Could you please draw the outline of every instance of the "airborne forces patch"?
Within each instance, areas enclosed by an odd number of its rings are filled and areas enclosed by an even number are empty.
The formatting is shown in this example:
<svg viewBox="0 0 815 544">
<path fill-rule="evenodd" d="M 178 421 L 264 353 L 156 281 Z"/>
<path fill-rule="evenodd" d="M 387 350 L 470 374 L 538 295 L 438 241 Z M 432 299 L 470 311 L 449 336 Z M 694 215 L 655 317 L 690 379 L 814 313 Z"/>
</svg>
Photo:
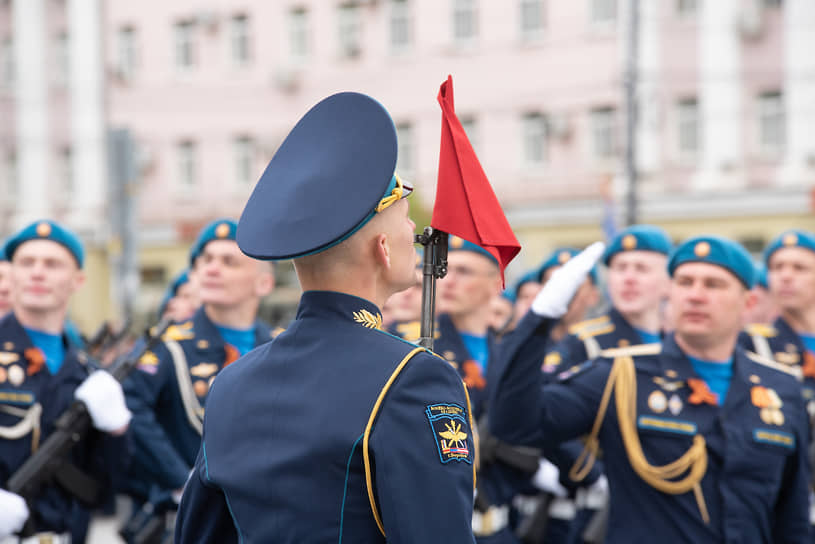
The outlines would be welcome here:
<svg viewBox="0 0 815 544">
<path fill-rule="evenodd" d="M 460 406 L 453 404 L 435 404 L 426 406 L 426 412 L 437 446 L 441 462 L 446 463 L 453 461 L 463 461 L 472 465 L 472 459 L 468 441 L 469 431 L 466 411 Z"/>
</svg>

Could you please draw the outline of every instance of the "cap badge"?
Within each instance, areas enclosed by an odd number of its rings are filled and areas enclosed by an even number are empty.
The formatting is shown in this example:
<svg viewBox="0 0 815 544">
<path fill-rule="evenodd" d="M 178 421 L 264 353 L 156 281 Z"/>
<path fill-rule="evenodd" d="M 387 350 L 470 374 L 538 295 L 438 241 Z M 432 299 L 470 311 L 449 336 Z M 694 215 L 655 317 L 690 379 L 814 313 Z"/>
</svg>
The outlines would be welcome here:
<svg viewBox="0 0 815 544">
<path fill-rule="evenodd" d="M 461 248 L 463 245 L 463 239 L 457 236 L 451 236 L 450 239 L 449 244 L 451 248 L 457 249 Z"/>
<path fill-rule="evenodd" d="M 558 254 L 557 260 L 559 264 L 563 264 L 570 260 L 571 256 L 570 252 L 564 251 L 563 251 Z"/>
<path fill-rule="evenodd" d="M 230 230 L 230 226 L 226 223 L 220 223 L 215 229 L 215 234 L 217 238 L 222 239 L 228 237 Z"/>
<path fill-rule="evenodd" d="M 798 236 L 794 233 L 788 233 L 783 236 L 782 244 L 785 246 L 796 246 L 798 243 Z"/>
<path fill-rule="evenodd" d="M 711 248 L 708 242 L 703 241 L 696 244 L 694 248 L 694 254 L 698 257 L 702 258 L 706 257 L 710 254 Z"/>
<path fill-rule="evenodd" d="M 624 236 L 621 242 L 622 248 L 625 250 L 632 250 L 636 248 L 637 244 L 637 240 L 635 236 L 631 234 L 626 234 L 628 235 Z"/>
<path fill-rule="evenodd" d="M 42 237 L 48 237 L 51 233 L 52 229 L 50 224 L 46 222 L 40 222 L 36 227 L 36 232 L 37 236 Z"/>
</svg>

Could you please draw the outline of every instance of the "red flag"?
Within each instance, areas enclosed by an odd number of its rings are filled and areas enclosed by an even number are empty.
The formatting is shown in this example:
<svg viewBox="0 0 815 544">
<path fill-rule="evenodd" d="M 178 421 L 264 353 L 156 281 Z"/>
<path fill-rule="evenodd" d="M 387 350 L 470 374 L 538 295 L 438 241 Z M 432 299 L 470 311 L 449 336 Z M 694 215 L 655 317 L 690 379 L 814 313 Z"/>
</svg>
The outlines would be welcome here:
<svg viewBox="0 0 815 544">
<path fill-rule="evenodd" d="M 438 97 L 442 110 L 442 127 L 437 189 L 431 224 L 433 228 L 456 235 L 482 247 L 495 257 L 500 266 L 502 281 L 505 267 L 519 252 L 521 247 L 511 228 L 466 134 L 454 111 L 452 76 L 441 85 Z"/>
</svg>

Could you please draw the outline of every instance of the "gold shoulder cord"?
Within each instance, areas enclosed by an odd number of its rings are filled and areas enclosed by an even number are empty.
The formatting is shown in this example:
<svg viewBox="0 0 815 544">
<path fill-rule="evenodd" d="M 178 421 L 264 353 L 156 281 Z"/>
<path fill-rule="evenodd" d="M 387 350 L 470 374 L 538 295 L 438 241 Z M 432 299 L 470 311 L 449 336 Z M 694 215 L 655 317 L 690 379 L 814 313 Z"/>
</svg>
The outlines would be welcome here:
<svg viewBox="0 0 815 544">
<path fill-rule="evenodd" d="M 595 462 L 599 447 L 598 436 L 609 402 L 612 390 L 616 389 L 615 396 L 619 428 L 630 464 L 637 474 L 648 484 L 658 490 L 670 494 L 682 494 L 693 490 L 702 517 L 705 523 L 709 523 L 709 516 L 700 483 L 705 474 L 707 466 L 706 442 L 703 436 L 699 434 L 694 435 L 692 446 L 677 460 L 662 466 L 653 466 L 647 460 L 643 452 L 636 427 L 636 374 L 634 362 L 630 355 L 616 357 L 608 378 L 593 427 L 583 450 L 568 474 L 573 481 L 580 481 L 588 474 Z M 686 476 L 678 481 L 674 479 L 687 472 Z"/>
</svg>

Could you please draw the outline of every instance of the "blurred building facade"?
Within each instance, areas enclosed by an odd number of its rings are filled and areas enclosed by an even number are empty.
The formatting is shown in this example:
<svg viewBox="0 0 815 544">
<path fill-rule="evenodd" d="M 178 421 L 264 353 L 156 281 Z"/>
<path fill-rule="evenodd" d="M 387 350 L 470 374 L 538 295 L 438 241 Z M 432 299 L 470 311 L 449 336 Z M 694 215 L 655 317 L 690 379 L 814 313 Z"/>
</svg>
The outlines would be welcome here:
<svg viewBox="0 0 815 544">
<path fill-rule="evenodd" d="M 218 216 L 237 216 L 263 168 L 297 118 L 324 95 L 354 89 L 377 97 L 392 112 L 400 138 L 398 171 L 417 185 L 417 197 L 429 208 L 433 201 L 440 131 L 439 84 L 453 74 L 457 112 L 524 248 L 516 268 L 533 265 L 553 245 L 587 243 L 602 236 L 606 194 L 618 224 L 625 213 L 625 72 L 631 3 L 627 0 L 515 0 L 504 2 L 480 0 L 179 0 L 174 2 L 109 0 L 0 0 L 0 117 L 0 147 L 3 218 L 0 227 L 6 233 L 32 217 L 50 215 L 80 229 L 97 256 L 93 273 L 104 286 L 93 303 L 75 309 L 89 327 L 117 309 L 101 299 L 120 288 L 110 271 L 120 246 L 110 215 L 110 166 L 104 161 L 106 130 L 125 129 L 135 143 L 132 191 L 138 227 L 141 311 L 155 303 L 165 281 L 186 264 L 186 249 L 200 226 Z M 784 227 L 814 228 L 812 187 L 815 181 L 815 14 L 813 0 L 640 0 L 638 12 L 636 140 L 639 220 L 663 224 L 675 238 L 711 231 L 743 240 L 754 251 Z"/>
</svg>

